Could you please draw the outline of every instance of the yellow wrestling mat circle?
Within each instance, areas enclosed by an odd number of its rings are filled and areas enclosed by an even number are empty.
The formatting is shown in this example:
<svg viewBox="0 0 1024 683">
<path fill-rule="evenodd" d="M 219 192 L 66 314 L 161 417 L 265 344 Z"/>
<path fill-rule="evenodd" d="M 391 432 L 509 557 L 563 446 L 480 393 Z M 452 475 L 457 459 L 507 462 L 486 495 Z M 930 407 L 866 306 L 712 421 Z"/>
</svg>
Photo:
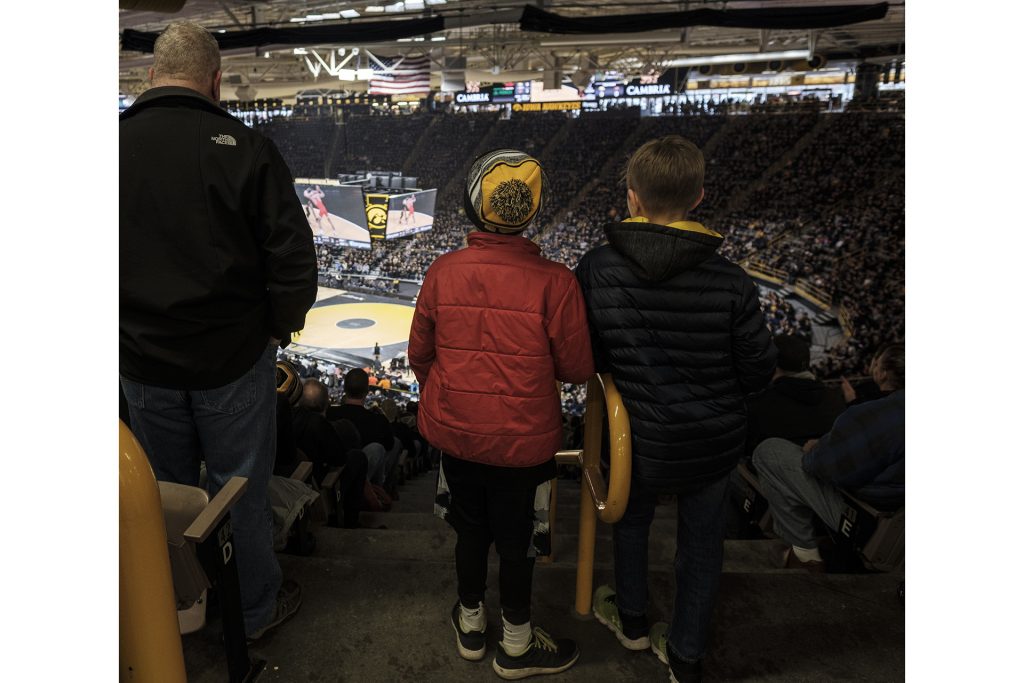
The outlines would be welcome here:
<svg viewBox="0 0 1024 683">
<path fill-rule="evenodd" d="M 306 315 L 306 325 L 294 341 L 303 345 L 340 349 L 359 349 L 371 347 L 377 342 L 382 346 L 408 341 L 414 307 L 387 303 L 343 303 L 312 308 Z"/>
</svg>

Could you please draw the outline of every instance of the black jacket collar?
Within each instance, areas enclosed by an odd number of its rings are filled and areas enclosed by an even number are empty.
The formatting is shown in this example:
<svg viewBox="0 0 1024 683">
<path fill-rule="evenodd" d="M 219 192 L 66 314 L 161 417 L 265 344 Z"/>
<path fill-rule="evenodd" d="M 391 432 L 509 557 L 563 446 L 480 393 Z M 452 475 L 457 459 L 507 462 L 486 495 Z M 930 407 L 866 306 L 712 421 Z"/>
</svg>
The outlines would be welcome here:
<svg viewBox="0 0 1024 683">
<path fill-rule="evenodd" d="M 174 86 L 161 86 L 149 89 L 139 96 L 133 104 L 120 115 L 120 119 L 125 119 L 155 104 L 183 106 L 195 107 L 233 119 L 235 118 L 226 112 L 199 92 L 186 87 Z"/>
<path fill-rule="evenodd" d="M 610 245 L 627 259 L 632 271 L 645 282 L 661 282 L 698 265 L 716 253 L 723 240 L 720 235 L 695 222 L 682 221 L 665 226 L 648 222 L 644 219 L 632 219 L 607 225 L 604 229 Z"/>
</svg>

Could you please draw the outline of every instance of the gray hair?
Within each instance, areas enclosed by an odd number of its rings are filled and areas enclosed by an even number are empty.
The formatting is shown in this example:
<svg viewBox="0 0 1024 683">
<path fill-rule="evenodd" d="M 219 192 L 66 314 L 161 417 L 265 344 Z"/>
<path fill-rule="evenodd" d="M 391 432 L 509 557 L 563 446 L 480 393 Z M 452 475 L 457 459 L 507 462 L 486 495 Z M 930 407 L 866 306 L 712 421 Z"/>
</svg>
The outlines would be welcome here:
<svg viewBox="0 0 1024 683">
<path fill-rule="evenodd" d="M 204 28 L 193 22 L 176 22 L 169 25 L 157 39 L 154 46 L 154 79 L 161 78 L 190 81 L 195 83 L 204 84 L 210 81 L 221 66 L 219 47 L 213 36 Z"/>
</svg>

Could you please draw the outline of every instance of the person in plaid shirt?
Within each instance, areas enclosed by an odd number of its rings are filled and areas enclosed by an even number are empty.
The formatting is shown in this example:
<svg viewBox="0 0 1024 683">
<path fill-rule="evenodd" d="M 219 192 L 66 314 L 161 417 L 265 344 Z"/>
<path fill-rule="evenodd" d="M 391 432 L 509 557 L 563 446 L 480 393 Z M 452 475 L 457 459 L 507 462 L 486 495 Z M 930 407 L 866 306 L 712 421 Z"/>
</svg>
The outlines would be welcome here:
<svg viewBox="0 0 1024 683">
<path fill-rule="evenodd" d="M 872 361 L 871 375 L 883 393 L 883 398 L 851 406 L 837 418 L 830 431 L 818 440 L 808 441 L 802 448 L 784 439 L 772 438 L 764 441 L 754 450 L 753 460 L 763 492 L 770 505 L 776 533 L 789 545 L 783 559 L 785 567 L 824 572 L 824 564 L 818 550 L 813 527 L 815 514 L 831 529 L 838 529 L 840 516 L 845 506 L 840 489 L 846 490 L 863 501 L 882 510 L 893 511 L 904 506 L 905 450 L 904 345 L 894 344 L 880 350 Z"/>
</svg>

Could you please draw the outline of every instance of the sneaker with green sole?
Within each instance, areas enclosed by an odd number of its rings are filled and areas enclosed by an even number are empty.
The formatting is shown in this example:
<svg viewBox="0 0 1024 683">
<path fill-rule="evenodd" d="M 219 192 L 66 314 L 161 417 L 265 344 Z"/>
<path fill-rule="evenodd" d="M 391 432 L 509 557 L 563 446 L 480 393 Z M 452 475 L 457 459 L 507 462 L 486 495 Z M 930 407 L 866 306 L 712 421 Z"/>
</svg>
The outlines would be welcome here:
<svg viewBox="0 0 1024 683">
<path fill-rule="evenodd" d="M 531 640 L 525 652 L 518 656 L 511 656 L 505 652 L 504 648 L 500 643 L 492 667 L 499 677 L 506 680 L 516 680 L 536 675 L 560 673 L 572 667 L 579 658 L 579 651 L 574 641 L 570 639 L 555 639 L 540 628 L 534 627 Z"/>
<path fill-rule="evenodd" d="M 651 626 L 649 637 L 651 649 L 661 662 L 668 666 L 669 664 L 667 649 L 667 638 L 668 624 L 664 622 L 658 622 Z"/>
<path fill-rule="evenodd" d="M 602 585 L 596 590 L 593 600 L 593 609 L 595 618 L 609 629 L 626 649 L 637 651 L 644 650 L 651 647 L 651 641 L 648 635 L 625 633 L 615 599 L 616 595 L 613 589 L 607 585 Z"/>
<path fill-rule="evenodd" d="M 667 639 L 668 623 L 660 622 L 653 624 L 650 631 L 651 648 L 660 661 L 669 667 L 670 675 L 669 683 L 702 683 L 702 665 L 701 661 L 688 662 L 680 660 L 674 656 L 677 662 L 671 662 L 667 647 Z"/>
</svg>

